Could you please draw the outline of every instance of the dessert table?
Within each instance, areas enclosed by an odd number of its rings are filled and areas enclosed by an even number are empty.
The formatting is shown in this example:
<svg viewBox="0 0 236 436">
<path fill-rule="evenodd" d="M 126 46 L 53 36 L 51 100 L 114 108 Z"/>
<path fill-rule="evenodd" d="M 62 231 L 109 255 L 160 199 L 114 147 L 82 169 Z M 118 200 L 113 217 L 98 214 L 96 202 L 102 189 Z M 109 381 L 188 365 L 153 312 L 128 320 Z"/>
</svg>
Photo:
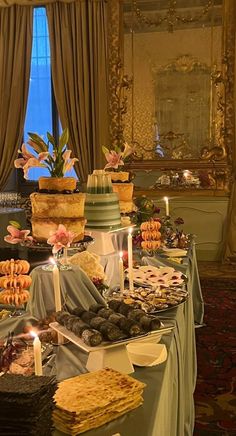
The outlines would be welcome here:
<svg viewBox="0 0 236 436">
<path fill-rule="evenodd" d="M 96 303 L 104 303 L 104 300 L 101 295 L 83 270 L 78 267 L 80 266 L 73 265 L 70 271 L 64 270 L 60 271 L 60 283 L 62 300 L 62 304 L 66 301 L 67 308 L 72 308 L 81 304 L 84 308 L 88 309 L 91 304 Z M 34 268 L 31 273 L 32 283 L 29 289 L 31 296 L 27 306 L 27 312 L 39 319 L 46 318 L 47 315 L 55 311 L 55 306 L 53 284 L 53 275 L 52 271 L 45 271 L 41 266 Z"/>
<path fill-rule="evenodd" d="M 201 323 L 203 319 L 203 303 L 201 294 L 195 254 L 194 244 L 181 265 L 175 263 L 164 258 L 144 256 L 142 262 L 156 265 L 170 265 L 184 272 L 188 278 L 189 299 L 178 307 L 159 313 L 165 325 L 171 324 L 175 326 L 171 333 L 162 336 L 161 343 L 166 345 L 168 355 L 166 361 L 153 367 L 135 367 L 135 371 L 132 376 L 145 383 L 146 387 L 143 394 L 144 402 L 142 406 L 99 428 L 85 432 L 85 436 L 111 436 L 119 432 L 121 436 L 173 436 L 192 436 L 194 426 L 194 406 L 193 395 L 195 387 L 197 370 L 194 321 Z M 25 324 L 29 324 L 37 318 L 45 318 L 50 312 L 54 311 L 54 298 L 52 272 L 43 270 L 40 266 L 31 271 L 32 283 L 30 290 L 31 295 L 26 314 L 19 317 L 5 320 L 1 322 L 0 337 L 4 338 L 10 330 L 16 334 L 21 333 Z M 104 300 L 86 274 L 77 266 L 73 265 L 72 271 L 60 271 L 62 297 L 62 301 L 66 300 L 68 307 L 73 307 L 81 303 L 86 309 L 94 302 L 102 303 Z M 86 372 L 86 366 L 88 355 L 74 344 L 69 343 L 55 347 L 54 358 L 46 369 L 46 375 L 56 374 L 59 381 Z M 110 264 L 113 277 L 117 274 L 116 269 L 116 261 L 119 257 L 115 254 L 105 261 Z M 53 436 L 65 436 L 59 430 L 53 430 Z"/>
</svg>

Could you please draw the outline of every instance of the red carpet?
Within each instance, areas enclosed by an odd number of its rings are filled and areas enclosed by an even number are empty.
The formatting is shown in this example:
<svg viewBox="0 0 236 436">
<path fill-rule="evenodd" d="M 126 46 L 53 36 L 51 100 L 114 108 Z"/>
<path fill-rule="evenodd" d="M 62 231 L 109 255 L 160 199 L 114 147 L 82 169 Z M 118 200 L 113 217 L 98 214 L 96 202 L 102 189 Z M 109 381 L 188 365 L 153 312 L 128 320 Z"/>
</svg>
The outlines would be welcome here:
<svg viewBox="0 0 236 436">
<path fill-rule="evenodd" d="M 196 330 L 198 365 L 198 376 L 195 394 L 196 416 L 194 436 L 236 436 L 236 282 L 227 283 L 222 280 L 213 280 L 202 281 L 202 287 L 205 304 L 205 319 L 206 326 Z"/>
</svg>

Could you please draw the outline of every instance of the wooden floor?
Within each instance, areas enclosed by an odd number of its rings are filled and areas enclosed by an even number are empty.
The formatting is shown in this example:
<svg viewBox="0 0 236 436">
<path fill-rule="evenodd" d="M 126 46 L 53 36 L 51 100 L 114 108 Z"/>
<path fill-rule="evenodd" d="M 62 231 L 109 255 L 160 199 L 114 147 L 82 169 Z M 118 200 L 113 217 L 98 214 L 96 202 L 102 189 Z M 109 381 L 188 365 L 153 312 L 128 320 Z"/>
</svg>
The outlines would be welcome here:
<svg viewBox="0 0 236 436">
<path fill-rule="evenodd" d="M 223 264 L 219 262 L 198 261 L 198 267 L 200 278 L 214 278 L 235 279 L 236 281 L 236 264 Z"/>
</svg>

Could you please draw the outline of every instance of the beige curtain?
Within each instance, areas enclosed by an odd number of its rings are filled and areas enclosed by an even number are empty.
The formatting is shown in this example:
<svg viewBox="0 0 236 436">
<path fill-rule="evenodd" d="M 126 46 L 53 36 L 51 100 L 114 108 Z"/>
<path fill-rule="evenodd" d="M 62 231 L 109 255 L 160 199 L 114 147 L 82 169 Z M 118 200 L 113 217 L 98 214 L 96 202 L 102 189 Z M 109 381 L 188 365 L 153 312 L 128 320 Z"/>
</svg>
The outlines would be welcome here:
<svg viewBox="0 0 236 436">
<path fill-rule="evenodd" d="M 13 162 L 22 141 L 25 116 L 28 93 L 32 39 L 32 30 L 33 12 L 32 7 L 15 6 L 7 8 L 0 8 L 0 102 L 1 106 L 0 111 L 0 191 L 5 185 L 9 175 L 13 167 Z"/>
<path fill-rule="evenodd" d="M 50 4 L 46 6 L 49 25 L 52 65 L 52 73 L 55 96 L 60 117 L 63 127 L 68 126 L 70 135 L 70 146 L 75 156 L 79 158 L 79 162 L 76 168 L 82 183 L 86 182 L 88 174 L 95 168 L 102 168 L 103 164 L 101 147 L 108 144 L 107 84 L 107 69 L 106 65 L 107 53 L 107 22 L 106 18 L 107 12 L 107 2 L 103 0 L 83 0 L 68 4 L 58 3 Z"/>
</svg>

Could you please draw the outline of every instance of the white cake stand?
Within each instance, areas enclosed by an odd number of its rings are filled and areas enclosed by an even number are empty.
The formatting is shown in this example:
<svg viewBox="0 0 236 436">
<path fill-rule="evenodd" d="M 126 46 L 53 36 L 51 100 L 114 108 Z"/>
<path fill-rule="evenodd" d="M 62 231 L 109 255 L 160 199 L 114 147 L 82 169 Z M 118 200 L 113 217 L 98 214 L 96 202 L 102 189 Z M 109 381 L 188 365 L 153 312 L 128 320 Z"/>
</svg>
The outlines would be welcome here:
<svg viewBox="0 0 236 436">
<path fill-rule="evenodd" d="M 114 246 L 114 236 L 118 235 L 122 233 L 126 233 L 129 229 L 135 227 L 135 226 L 136 225 L 132 224 L 131 225 L 109 230 L 91 229 L 87 229 L 91 234 L 92 238 L 94 238 L 94 242 L 93 244 L 89 246 L 87 250 L 93 253 L 100 255 L 106 255 L 111 254 L 117 251 L 119 249 L 115 247 Z M 122 247 L 120 247 L 121 251 Z M 118 245 L 117 242 L 116 245 Z"/>
</svg>

